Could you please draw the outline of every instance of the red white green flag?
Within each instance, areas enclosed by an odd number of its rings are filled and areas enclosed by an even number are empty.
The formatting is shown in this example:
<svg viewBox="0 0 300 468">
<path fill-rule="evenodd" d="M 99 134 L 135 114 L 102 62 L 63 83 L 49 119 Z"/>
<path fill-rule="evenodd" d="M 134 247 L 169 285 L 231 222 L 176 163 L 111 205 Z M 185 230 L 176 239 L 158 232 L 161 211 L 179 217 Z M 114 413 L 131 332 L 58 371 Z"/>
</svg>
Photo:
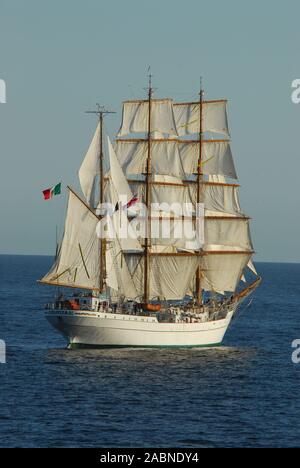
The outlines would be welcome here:
<svg viewBox="0 0 300 468">
<path fill-rule="evenodd" d="M 61 183 L 59 183 L 52 187 L 43 191 L 44 200 L 48 200 L 52 198 L 53 196 L 61 194 Z"/>
</svg>

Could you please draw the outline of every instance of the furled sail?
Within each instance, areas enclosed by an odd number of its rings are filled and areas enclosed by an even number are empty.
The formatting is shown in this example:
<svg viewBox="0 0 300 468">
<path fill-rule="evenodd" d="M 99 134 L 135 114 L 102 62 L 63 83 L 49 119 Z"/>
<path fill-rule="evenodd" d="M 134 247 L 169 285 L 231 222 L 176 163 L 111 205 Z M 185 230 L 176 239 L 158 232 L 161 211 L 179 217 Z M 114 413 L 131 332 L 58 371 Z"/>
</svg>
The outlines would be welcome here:
<svg viewBox="0 0 300 468">
<path fill-rule="evenodd" d="M 59 253 L 55 262 L 51 269 L 43 278 L 41 282 L 51 284 L 78 288 L 97 289 L 99 285 L 99 265 L 100 243 L 96 234 L 96 230 L 98 219 L 73 192 L 70 191 L 63 238 Z"/>
<path fill-rule="evenodd" d="M 203 112 L 202 119 L 203 125 L 202 132 L 210 132 L 217 133 L 229 136 L 228 123 L 226 109 L 227 100 L 220 100 L 216 101 L 203 101 Z M 177 103 L 173 105 L 176 125 L 177 131 L 179 136 L 192 135 L 200 132 L 200 104 L 196 102 L 197 103 Z"/>
<path fill-rule="evenodd" d="M 137 101 L 125 101 L 123 104 L 123 109 L 122 124 L 117 137 L 122 137 L 134 133 L 148 133 L 149 117 L 149 104 L 148 100 L 139 100 Z M 161 134 L 165 134 L 175 136 L 177 136 L 176 124 L 174 117 L 172 99 L 153 99 L 151 102 L 151 132 L 157 132 Z"/>
</svg>

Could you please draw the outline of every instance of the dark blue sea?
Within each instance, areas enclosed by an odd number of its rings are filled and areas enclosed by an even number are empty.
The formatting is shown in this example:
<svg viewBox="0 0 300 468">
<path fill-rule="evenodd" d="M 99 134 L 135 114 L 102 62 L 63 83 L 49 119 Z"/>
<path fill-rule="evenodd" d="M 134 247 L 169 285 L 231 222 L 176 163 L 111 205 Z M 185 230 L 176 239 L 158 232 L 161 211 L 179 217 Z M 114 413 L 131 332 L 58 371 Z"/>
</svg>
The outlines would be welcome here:
<svg viewBox="0 0 300 468">
<path fill-rule="evenodd" d="M 189 448 L 212 447 L 287 447 L 300 445 L 300 364 L 292 364 L 292 341 L 300 338 L 300 264 L 261 263 L 257 266 L 264 279 L 262 286 L 257 291 L 250 307 L 241 311 L 238 318 L 232 325 L 221 348 L 204 350 L 198 349 L 166 350 L 152 349 L 66 350 L 64 339 L 57 334 L 44 319 L 42 307 L 52 296 L 52 288 L 36 285 L 37 281 L 51 264 L 51 258 L 34 256 L 0 256 L 0 339 L 5 340 L 7 348 L 6 364 L 0 364 L 0 447 L 185 447 Z"/>
</svg>

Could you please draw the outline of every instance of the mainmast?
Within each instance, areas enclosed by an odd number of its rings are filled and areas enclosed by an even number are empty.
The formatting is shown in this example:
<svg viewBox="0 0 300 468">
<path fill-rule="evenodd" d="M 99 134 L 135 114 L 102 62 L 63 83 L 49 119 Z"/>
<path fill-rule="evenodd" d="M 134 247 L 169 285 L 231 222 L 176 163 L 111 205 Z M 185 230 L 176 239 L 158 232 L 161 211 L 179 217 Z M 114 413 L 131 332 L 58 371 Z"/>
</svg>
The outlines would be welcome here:
<svg viewBox="0 0 300 468">
<path fill-rule="evenodd" d="M 149 290 L 150 268 L 150 258 L 151 238 L 151 138 L 152 140 L 151 131 L 151 111 L 153 90 L 152 85 L 152 76 L 150 72 L 149 76 L 148 95 L 148 152 L 147 156 L 146 177 L 146 214 L 147 218 L 146 225 L 146 232 L 144 252 L 144 301 L 146 305 L 149 301 Z"/>
<path fill-rule="evenodd" d="M 198 207 L 197 214 L 199 217 L 199 204 L 203 202 L 202 198 L 203 182 L 202 163 L 203 141 L 203 103 L 204 91 L 202 87 L 202 77 L 200 80 L 199 105 L 199 151 L 197 169 L 197 201 Z M 198 305 L 202 303 L 202 296 L 201 277 L 202 273 L 201 272 L 201 267 L 199 266 L 196 272 L 196 299 Z"/>
<path fill-rule="evenodd" d="M 106 110 L 104 106 L 100 106 L 97 102 L 97 111 L 86 111 L 89 113 L 98 115 L 99 121 L 99 203 L 102 208 L 104 201 L 104 170 L 103 135 L 103 123 L 105 115 L 114 113 L 116 112 Z M 105 290 L 106 282 L 106 239 L 101 236 L 100 246 L 99 259 L 100 263 L 99 284 L 99 289 L 101 293 Z M 101 212 L 99 215 L 99 220 L 101 220 L 103 216 Z"/>
</svg>

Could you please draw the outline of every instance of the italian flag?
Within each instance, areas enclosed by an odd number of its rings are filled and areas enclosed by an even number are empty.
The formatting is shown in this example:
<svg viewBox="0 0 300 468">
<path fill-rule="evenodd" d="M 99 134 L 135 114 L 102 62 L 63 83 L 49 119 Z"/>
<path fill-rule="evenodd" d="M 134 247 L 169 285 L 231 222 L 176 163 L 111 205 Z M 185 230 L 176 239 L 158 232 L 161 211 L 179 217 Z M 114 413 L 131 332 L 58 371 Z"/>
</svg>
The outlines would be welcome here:
<svg viewBox="0 0 300 468">
<path fill-rule="evenodd" d="M 43 191 L 44 200 L 48 200 L 52 198 L 53 196 L 61 194 L 61 183 L 59 183 L 52 187 Z"/>
</svg>

